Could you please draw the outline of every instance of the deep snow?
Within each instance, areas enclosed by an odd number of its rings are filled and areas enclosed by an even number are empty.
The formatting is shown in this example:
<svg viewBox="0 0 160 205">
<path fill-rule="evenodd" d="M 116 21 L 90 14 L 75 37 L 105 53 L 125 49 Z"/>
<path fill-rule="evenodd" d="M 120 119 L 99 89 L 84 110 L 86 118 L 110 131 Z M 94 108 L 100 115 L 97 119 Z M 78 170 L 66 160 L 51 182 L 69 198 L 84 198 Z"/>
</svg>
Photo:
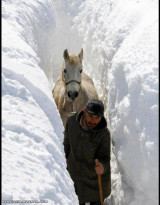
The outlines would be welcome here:
<svg viewBox="0 0 160 205">
<path fill-rule="evenodd" d="M 37 0 L 8 1 L 2 0 L 2 7 L 2 195 L 2 199 L 47 200 L 49 204 L 79 204 L 74 191 L 73 184 L 65 168 L 66 167 L 63 149 L 63 128 L 61 120 L 52 96 L 52 89 L 57 78 L 61 71 L 61 66 L 63 59 L 63 50 L 68 48 L 70 52 L 79 52 L 82 46 L 84 50 L 84 69 L 93 79 L 101 99 L 105 102 L 106 110 L 106 115 L 112 136 L 112 193 L 108 200 L 108 204 L 114 205 L 143 205 L 158 204 L 158 82 L 158 2 L 154 0 L 115 0 L 105 1 L 87 0 L 81 1 L 65 0 Z"/>
</svg>

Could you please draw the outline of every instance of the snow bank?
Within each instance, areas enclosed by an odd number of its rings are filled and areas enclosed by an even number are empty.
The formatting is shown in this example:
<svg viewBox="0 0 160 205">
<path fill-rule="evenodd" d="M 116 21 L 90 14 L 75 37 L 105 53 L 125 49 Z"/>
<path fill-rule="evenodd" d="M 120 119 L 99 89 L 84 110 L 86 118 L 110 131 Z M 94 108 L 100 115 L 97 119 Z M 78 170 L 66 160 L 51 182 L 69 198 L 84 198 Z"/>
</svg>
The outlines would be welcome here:
<svg viewBox="0 0 160 205">
<path fill-rule="evenodd" d="M 116 156 L 112 155 L 112 195 L 108 203 L 111 204 L 130 204 L 134 205 L 141 204 L 158 204 L 158 8 L 158 1 L 144 1 L 138 0 L 132 1 L 116 0 L 106 1 L 105 0 L 95 1 L 87 0 L 81 5 L 79 14 L 74 18 L 74 22 L 83 41 L 86 71 L 95 80 L 97 88 L 101 97 L 106 103 L 107 110 L 106 112 L 110 129 L 112 134 L 113 142 L 113 151 Z"/>
<path fill-rule="evenodd" d="M 79 204 L 74 191 L 73 184 L 67 171 L 66 166 L 62 143 L 63 139 L 63 128 L 61 120 L 54 101 L 52 97 L 52 92 L 46 76 L 44 72 L 39 66 L 40 60 L 37 55 L 39 47 L 37 45 L 38 40 L 35 35 L 39 36 L 35 33 L 46 28 L 53 29 L 54 25 L 53 8 L 51 1 L 2 1 L 2 65 L 2 200 L 48 200 L 48 204 L 60 205 L 69 204 Z"/>
</svg>

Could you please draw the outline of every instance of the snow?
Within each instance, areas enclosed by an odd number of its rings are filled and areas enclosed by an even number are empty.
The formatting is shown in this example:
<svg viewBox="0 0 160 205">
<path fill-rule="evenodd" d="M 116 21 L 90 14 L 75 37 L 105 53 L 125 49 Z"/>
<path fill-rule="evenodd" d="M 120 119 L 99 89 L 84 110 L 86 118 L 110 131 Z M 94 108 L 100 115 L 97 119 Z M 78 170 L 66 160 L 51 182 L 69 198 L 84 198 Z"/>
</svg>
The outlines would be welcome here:
<svg viewBox="0 0 160 205">
<path fill-rule="evenodd" d="M 63 148 L 63 126 L 52 95 L 52 89 L 61 70 L 64 49 L 68 48 L 69 52 L 79 53 L 82 46 L 84 51 L 84 71 L 92 77 L 99 94 L 106 107 L 105 115 L 107 119 L 112 138 L 112 157 L 111 161 L 112 175 L 112 193 L 109 198 L 104 201 L 111 205 L 143 205 L 158 204 L 158 82 L 158 0 L 98 0 L 80 0 L 76 1 L 70 0 L 37 0 L 8 1 L 2 0 L 2 7 L 2 196 L 3 200 L 48 200 L 48 204 L 62 205 L 78 204 L 78 200 L 74 190 L 73 184 L 67 171 Z"/>
<path fill-rule="evenodd" d="M 106 114 L 114 145 L 113 150 L 117 160 L 118 172 L 115 177 L 116 168 L 115 165 L 115 157 L 112 155 L 112 186 L 114 187 L 109 204 L 158 204 L 158 21 L 157 1 L 123 1 L 119 0 L 115 1 L 88 1 L 83 2 L 80 8 L 80 13 L 74 19 L 76 25 L 83 40 L 84 56 L 86 53 L 85 63 L 86 71 L 95 79 L 95 83 L 101 97 L 106 104 L 107 109 Z M 124 193 L 117 194 L 119 189 Z"/>
<path fill-rule="evenodd" d="M 2 83 L 2 177 L 3 189 L 2 194 L 3 200 L 47 200 L 49 204 L 78 204 L 77 196 L 75 194 L 73 184 L 67 171 L 62 142 L 63 142 L 63 126 L 53 98 L 50 86 L 44 72 L 39 66 L 40 60 L 35 51 L 36 43 L 31 29 L 34 25 L 30 24 L 30 30 L 26 25 L 25 14 L 32 17 L 32 11 L 29 15 L 27 8 L 38 9 L 41 4 L 39 6 L 35 1 L 26 6 L 25 1 L 21 2 L 23 7 L 18 7 L 19 1 L 9 2 L 3 1 L 4 16 L 3 17 L 3 30 L 2 37 L 3 41 Z M 21 13 L 21 9 L 27 10 L 27 13 Z M 8 15 L 5 13 L 8 9 Z"/>
</svg>

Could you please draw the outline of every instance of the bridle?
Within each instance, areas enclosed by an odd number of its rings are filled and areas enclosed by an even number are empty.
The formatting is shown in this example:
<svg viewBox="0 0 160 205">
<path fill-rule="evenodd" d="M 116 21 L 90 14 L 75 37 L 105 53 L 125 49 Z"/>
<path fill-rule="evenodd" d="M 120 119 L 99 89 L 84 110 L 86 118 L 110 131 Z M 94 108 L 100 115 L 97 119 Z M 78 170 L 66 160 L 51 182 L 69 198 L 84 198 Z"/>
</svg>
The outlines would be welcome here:
<svg viewBox="0 0 160 205">
<path fill-rule="evenodd" d="M 65 82 L 66 86 L 67 85 L 72 82 L 77 82 L 75 83 L 81 84 L 81 82 L 74 80 L 70 80 L 69 82 Z"/>
</svg>

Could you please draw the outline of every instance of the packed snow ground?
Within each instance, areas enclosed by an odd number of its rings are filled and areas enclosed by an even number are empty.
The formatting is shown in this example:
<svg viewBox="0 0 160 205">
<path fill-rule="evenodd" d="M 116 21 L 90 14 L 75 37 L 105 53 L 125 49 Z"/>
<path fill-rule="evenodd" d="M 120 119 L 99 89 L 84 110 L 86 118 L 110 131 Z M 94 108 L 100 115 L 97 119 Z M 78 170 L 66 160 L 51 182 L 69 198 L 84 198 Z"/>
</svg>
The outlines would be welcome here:
<svg viewBox="0 0 160 205">
<path fill-rule="evenodd" d="M 84 69 L 93 79 L 100 96 L 106 107 L 106 116 L 108 120 L 108 125 L 112 135 L 112 193 L 107 202 L 111 205 L 158 205 L 158 68 L 158 2 L 154 0 L 112 0 L 108 1 L 102 0 L 98 1 L 94 0 L 77 1 L 69 0 L 37 0 L 8 1 L 2 0 L 2 7 L 2 198 L 18 200 L 48 200 L 48 204 L 63 205 L 78 204 L 78 200 L 75 194 L 72 182 L 65 168 L 66 167 L 63 149 L 63 128 L 61 120 L 52 96 L 52 88 L 60 72 L 63 58 L 63 50 L 68 48 L 70 52 L 79 52 L 82 46 L 84 50 Z"/>
</svg>

